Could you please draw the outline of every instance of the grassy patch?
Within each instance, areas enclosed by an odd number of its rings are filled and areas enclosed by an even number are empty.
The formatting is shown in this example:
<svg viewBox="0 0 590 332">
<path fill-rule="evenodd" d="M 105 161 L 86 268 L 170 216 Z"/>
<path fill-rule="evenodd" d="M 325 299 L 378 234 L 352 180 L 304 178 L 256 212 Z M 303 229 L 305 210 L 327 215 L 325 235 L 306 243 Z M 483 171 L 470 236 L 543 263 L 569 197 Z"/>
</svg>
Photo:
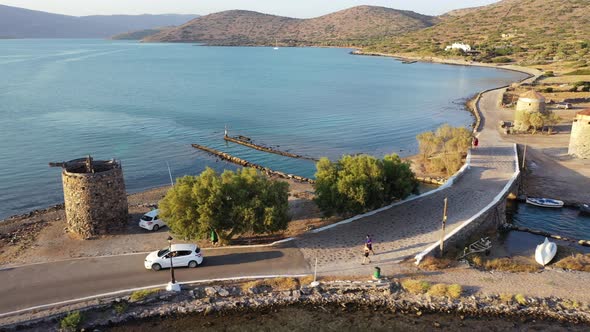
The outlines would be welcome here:
<svg viewBox="0 0 590 332">
<path fill-rule="evenodd" d="M 422 261 L 419 266 L 423 269 L 429 271 L 433 271 L 440 270 L 451 267 L 453 262 L 451 259 L 443 258 L 437 258 L 430 256 L 426 256 Z"/>
<path fill-rule="evenodd" d="M 581 271 L 590 272 L 590 254 L 582 255 L 584 254 L 577 254 L 575 255 L 566 257 L 558 261 L 555 265 L 556 267 L 573 270 Z"/>
<path fill-rule="evenodd" d="M 537 272 L 540 268 L 536 265 L 525 263 L 518 262 L 510 258 L 499 258 L 488 260 L 483 259 L 481 256 L 474 256 L 471 260 L 474 265 L 480 268 L 487 270 L 492 270 L 508 272 Z"/>
<path fill-rule="evenodd" d="M 83 320 L 83 316 L 82 315 L 79 311 L 75 311 L 70 313 L 66 316 L 60 321 L 60 326 L 61 330 L 68 331 L 77 331 L 80 326 Z"/>
<path fill-rule="evenodd" d="M 522 294 L 518 294 L 514 296 L 514 299 L 518 304 L 523 305 L 527 305 L 527 302 L 525 296 Z"/>
<path fill-rule="evenodd" d="M 410 280 L 406 280 L 402 281 L 402 287 L 407 291 L 414 294 L 423 294 L 427 292 L 431 287 L 431 285 L 429 282 L 421 280 L 414 280 L 408 279 Z"/>
<path fill-rule="evenodd" d="M 443 297 L 447 295 L 447 285 L 445 284 L 434 284 L 427 292 L 428 294 L 434 296 Z"/>
<path fill-rule="evenodd" d="M 563 74 L 565 75 L 590 75 L 590 69 L 579 69 L 574 71 Z"/>
<path fill-rule="evenodd" d="M 157 289 L 147 289 L 143 290 L 139 290 L 132 293 L 130 297 L 130 301 L 135 302 L 140 301 L 153 294 L 155 294 L 159 292 L 161 290 Z"/>
<path fill-rule="evenodd" d="M 513 295 L 511 294 L 500 294 L 500 300 L 505 303 L 507 303 L 509 304 L 513 302 Z"/>
<path fill-rule="evenodd" d="M 265 286 L 271 288 L 275 291 L 288 290 L 295 289 L 299 288 L 300 284 L 299 280 L 295 278 L 282 277 L 280 278 L 254 280 L 244 283 L 241 286 L 242 291 L 247 291 L 252 288 L 256 288 Z M 313 281 L 313 277 L 311 280 Z"/>
<path fill-rule="evenodd" d="M 561 305 L 565 308 L 570 310 L 573 309 L 577 309 L 581 307 L 581 305 L 578 301 L 574 300 L 572 301 L 568 300 L 561 303 Z"/>
<path fill-rule="evenodd" d="M 457 284 L 451 284 L 453 285 L 449 285 L 447 289 L 447 296 L 449 296 L 451 298 L 456 299 L 461 297 L 463 290 L 461 285 Z"/>
</svg>

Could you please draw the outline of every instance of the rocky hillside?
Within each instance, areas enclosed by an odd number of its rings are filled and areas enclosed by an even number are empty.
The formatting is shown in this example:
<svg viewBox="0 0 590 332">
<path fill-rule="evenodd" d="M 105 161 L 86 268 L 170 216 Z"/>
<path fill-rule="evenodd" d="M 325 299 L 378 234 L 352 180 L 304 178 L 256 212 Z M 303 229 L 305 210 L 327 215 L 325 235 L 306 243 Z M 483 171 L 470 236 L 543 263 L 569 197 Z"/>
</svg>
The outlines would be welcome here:
<svg viewBox="0 0 590 332">
<path fill-rule="evenodd" d="M 420 55 L 446 55 L 445 46 L 455 42 L 468 43 L 483 53 L 475 60 L 485 60 L 495 62 L 506 62 L 517 61 L 524 64 L 540 64 L 555 61 L 569 61 L 578 62 L 581 67 L 589 62 L 590 26 L 590 0 L 505 0 L 494 4 L 444 15 L 441 22 L 435 26 L 399 37 L 395 37 L 371 46 L 368 50 L 372 51 Z"/>
<path fill-rule="evenodd" d="M 428 27 L 439 21 L 436 18 L 407 11 L 394 10 L 389 8 L 369 6 L 360 6 L 311 19 L 297 19 L 264 14 L 250 11 L 233 10 L 212 14 L 195 19 L 179 27 L 148 37 L 144 41 L 157 42 L 200 42 L 212 45 L 272 45 L 276 42 L 281 45 L 355 45 L 364 44 L 369 41 L 400 34 Z"/>
</svg>

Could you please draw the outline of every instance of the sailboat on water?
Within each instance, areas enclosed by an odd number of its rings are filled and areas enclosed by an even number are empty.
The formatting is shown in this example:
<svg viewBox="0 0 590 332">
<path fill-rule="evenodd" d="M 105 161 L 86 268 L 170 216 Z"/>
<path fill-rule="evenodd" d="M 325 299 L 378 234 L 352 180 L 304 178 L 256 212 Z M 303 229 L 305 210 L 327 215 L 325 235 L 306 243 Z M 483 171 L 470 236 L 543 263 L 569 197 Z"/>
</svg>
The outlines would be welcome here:
<svg viewBox="0 0 590 332">
<path fill-rule="evenodd" d="M 279 49 L 278 45 L 278 41 L 279 40 L 275 39 L 275 47 L 272 49 L 277 50 Z"/>
</svg>

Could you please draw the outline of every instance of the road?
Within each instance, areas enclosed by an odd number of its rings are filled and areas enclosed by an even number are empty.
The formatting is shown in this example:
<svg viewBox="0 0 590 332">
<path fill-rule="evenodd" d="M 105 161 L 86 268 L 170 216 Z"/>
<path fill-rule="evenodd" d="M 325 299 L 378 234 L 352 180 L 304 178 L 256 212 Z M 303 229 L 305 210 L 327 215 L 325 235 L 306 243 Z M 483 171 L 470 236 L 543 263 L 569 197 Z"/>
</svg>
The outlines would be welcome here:
<svg viewBox="0 0 590 332">
<path fill-rule="evenodd" d="M 79 259 L 50 263 L 38 264 L 0 270 L 0 314 L 40 305 L 48 304 L 121 290 L 164 284 L 170 280 L 169 270 L 154 271 L 146 270 L 143 265 L 146 254 L 95 258 Z M 271 247 L 264 247 L 202 250 L 205 256 L 204 264 L 194 269 L 180 268 L 175 270 L 175 275 L 178 282 L 197 280 L 250 276 L 303 274 L 308 272 L 308 266 L 300 252 L 293 244 L 286 243 Z"/>
</svg>

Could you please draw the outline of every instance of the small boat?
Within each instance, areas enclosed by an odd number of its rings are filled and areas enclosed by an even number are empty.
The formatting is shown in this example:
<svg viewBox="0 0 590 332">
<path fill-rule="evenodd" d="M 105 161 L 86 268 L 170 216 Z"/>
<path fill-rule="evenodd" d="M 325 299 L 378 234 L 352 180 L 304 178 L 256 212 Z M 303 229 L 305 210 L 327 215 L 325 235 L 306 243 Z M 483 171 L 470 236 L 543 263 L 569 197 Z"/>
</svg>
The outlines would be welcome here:
<svg viewBox="0 0 590 332">
<path fill-rule="evenodd" d="M 406 60 L 401 62 L 403 63 L 401 64 L 412 64 L 418 62 L 415 60 Z"/>
<path fill-rule="evenodd" d="M 546 198 L 526 198 L 526 203 L 537 206 L 543 207 L 556 208 L 560 208 L 564 206 L 564 202 L 559 200 L 552 199 Z"/>
<path fill-rule="evenodd" d="M 581 213 L 590 215 L 590 204 L 581 204 L 580 207 L 580 211 Z"/>
<path fill-rule="evenodd" d="M 550 242 L 546 236 L 544 243 L 537 245 L 535 253 L 535 259 L 540 265 L 544 266 L 550 262 L 555 256 L 557 251 L 557 246 L 554 242 Z"/>
</svg>

